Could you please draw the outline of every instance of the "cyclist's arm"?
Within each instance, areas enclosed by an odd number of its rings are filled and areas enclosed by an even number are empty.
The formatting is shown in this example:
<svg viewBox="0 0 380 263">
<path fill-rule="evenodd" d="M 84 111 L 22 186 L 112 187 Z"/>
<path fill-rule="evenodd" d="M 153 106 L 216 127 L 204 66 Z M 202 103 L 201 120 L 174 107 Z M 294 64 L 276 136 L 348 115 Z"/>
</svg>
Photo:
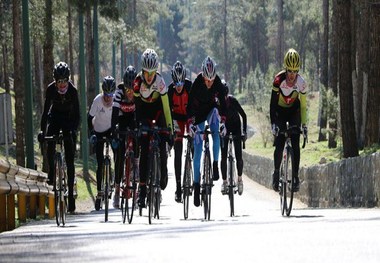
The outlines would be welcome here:
<svg viewBox="0 0 380 263">
<path fill-rule="evenodd" d="M 306 84 L 304 80 L 301 76 L 298 76 L 297 82 L 298 80 L 300 87 L 299 99 L 300 101 L 301 119 L 301 123 L 302 125 L 306 125 L 307 123 L 307 101 Z"/>
<path fill-rule="evenodd" d="M 169 103 L 168 97 L 167 93 L 163 95 L 161 95 L 161 99 L 164 113 L 167 127 L 169 128 L 169 127 L 173 128 L 172 125 L 172 118 Z"/>
<path fill-rule="evenodd" d="M 50 84 L 47 89 L 46 92 L 45 96 L 44 109 L 41 118 L 41 131 L 46 132 L 47 121 L 48 117 L 48 113 L 52 105 L 52 98 L 53 92 L 54 87 L 51 86 L 56 84 Z"/>
<path fill-rule="evenodd" d="M 244 134 L 247 130 L 247 117 L 245 112 L 241 106 L 237 99 L 235 99 L 236 103 L 236 108 L 239 114 L 242 118 L 243 122 L 243 128 Z"/>
</svg>

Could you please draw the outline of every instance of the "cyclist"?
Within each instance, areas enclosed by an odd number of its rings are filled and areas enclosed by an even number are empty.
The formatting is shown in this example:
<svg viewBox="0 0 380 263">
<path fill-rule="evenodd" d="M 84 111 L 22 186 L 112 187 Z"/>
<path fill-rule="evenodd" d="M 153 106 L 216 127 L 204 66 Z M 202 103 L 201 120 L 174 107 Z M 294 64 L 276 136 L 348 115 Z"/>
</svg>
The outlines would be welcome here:
<svg viewBox="0 0 380 263">
<path fill-rule="evenodd" d="M 167 92 L 167 87 L 163 78 L 160 73 L 157 72 L 158 66 L 158 57 L 156 52 L 152 49 L 146 49 L 143 53 L 141 57 L 142 70 L 138 74 L 134 82 L 134 93 L 136 104 L 136 110 L 137 120 L 143 125 L 150 125 L 154 119 L 156 120 L 156 124 L 161 127 L 172 127 L 172 121 L 170 109 Z M 146 181 L 148 174 L 148 164 L 149 142 L 148 136 L 142 136 L 140 139 L 141 152 L 140 165 L 140 176 L 139 207 L 145 207 L 146 187 Z M 168 180 L 166 143 L 167 141 L 171 145 L 171 136 L 161 136 L 160 145 L 161 169 L 161 177 L 160 184 L 162 191 L 166 188 Z"/>
<path fill-rule="evenodd" d="M 216 73 L 214 60 L 211 57 L 207 56 L 202 64 L 202 72 L 198 74 L 192 85 L 187 109 L 189 130 L 193 133 L 197 130 L 203 130 L 205 126 L 205 120 L 210 125 L 210 129 L 212 133 L 213 149 L 213 178 L 215 181 L 219 179 L 218 162 L 219 156 L 220 142 L 219 131 L 224 135 L 226 134 L 225 123 L 225 113 L 226 107 L 224 91 L 224 87 L 219 76 Z M 194 157 L 193 161 L 194 173 L 194 205 L 198 207 L 200 204 L 200 166 L 203 144 L 203 138 L 200 134 L 196 134 L 194 141 Z"/>
<path fill-rule="evenodd" d="M 47 86 L 44 105 L 41 121 L 41 131 L 38 138 L 42 138 L 45 136 L 58 136 L 61 129 L 65 138 L 64 143 L 65 158 L 67 166 L 68 186 L 68 213 L 75 213 L 75 203 L 73 187 L 74 187 L 75 173 L 74 160 L 76 140 L 76 134 L 79 124 L 80 118 L 79 101 L 77 89 L 69 79 L 70 75 L 70 69 L 66 62 L 59 62 L 54 67 L 53 73 L 54 81 Z M 48 183 L 52 186 L 54 178 L 54 168 L 55 142 L 48 142 L 47 151 L 47 157 L 49 166 L 48 177 Z"/>
<path fill-rule="evenodd" d="M 238 176 L 238 184 L 237 182 L 239 196 L 243 193 L 243 182 L 242 177 L 243 169 L 242 148 L 242 144 L 241 135 L 245 141 L 246 140 L 247 122 L 247 117 L 245 112 L 238 101 L 233 95 L 229 95 L 229 88 L 227 83 L 223 78 L 221 83 L 225 86 L 226 106 L 226 120 L 225 124 L 228 133 L 232 132 L 232 135 L 237 136 L 233 139 L 237 170 Z M 227 183 L 227 164 L 228 142 L 228 136 L 220 139 L 224 140 L 224 146 L 221 150 L 221 166 L 222 176 L 223 182 L 221 191 L 223 194 L 227 192 L 228 188 Z M 240 116 L 243 122 L 243 126 L 241 125 L 241 121 Z"/>
<path fill-rule="evenodd" d="M 114 139 L 118 136 L 115 132 L 117 124 L 120 131 L 124 131 L 128 128 L 132 130 L 136 127 L 135 104 L 133 90 L 133 82 L 137 74 L 136 69 L 130 64 L 126 69 L 123 76 L 123 82 L 118 85 L 114 96 L 111 125 Z M 115 158 L 115 193 L 113 203 L 114 208 L 120 208 L 120 186 L 121 178 L 123 177 L 125 156 L 125 135 L 120 135 L 118 139 L 113 141 L 113 147 L 118 149 Z M 135 158 L 134 162 L 137 167 L 139 162 L 137 145 L 135 145 L 134 151 L 137 157 Z"/>
<path fill-rule="evenodd" d="M 179 60 L 173 66 L 171 71 L 172 81 L 168 88 L 168 92 L 169 100 L 173 121 L 173 127 L 176 134 L 177 135 L 175 139 L 174 146 L 174 160 L 176 183 L 175 201 L 179 203 L 182 201 L 181 178 L 183 143 L 183 136 L 185 131 L 185 127 L 187 127 L 187 113 L 186 108 L 188 103 L 188 99 L 192 83 L 189 79 L 186 78 L 186 69 Z"/>
<path fill-rule="evenodd" d="M 286 129 L 286 122 L 289 122 L 290 126 L 296 125 L 302 127 L 303 133 L 307 134 L 307 120 L 306 83 L 302 76 L 298 73 L 299 71 L 301 62 L 300 57 L 297 51 L 291 48 L 287 52 L 284 57 L 284 70 L 280 71 L 274 78 L 270 104 L 270 116 L 272 129 L 272 133 L 276 136 L 275 140 L 274 163 L 274 172 L 272 176 L 272 186 L 275 191 L 279 191 L 279 170 L 281 163 L 283 150 L 285 142 L 285 137 L 278 131 Z M 299 144 L 300 138 L 300 134 L 291 134 L 291 141 L 294 153 L 294 174 L 295 178 L 293 188 L 296 193 L 299 189 L 299 179 L 298 174 L 300 159 L 300 148 Z"/>
<path fill-rule="evenodd" d="M 102 191 L 102 169 L 104 158 L 104 143 L 95 143 L 105 137 L 111 138 L 111 125 L 112 107 L 113 95 L 115 91 L 116 84 L 114 78 L 111 76 L 107 76 L 103 78 L 102 89 L 102 93 L 98 94 L 94 99 L 87 116 L 88 126 L 93 136 L 91 136 L 91 141 L 96 144 L 95 149 L 96 149 L 97 169 L 96 173 L 97 185 L 97 196 L 95 202 L 95 209 L 99 210 L 100 208 L 102 196 L 105 194 Z"/>
</svg>

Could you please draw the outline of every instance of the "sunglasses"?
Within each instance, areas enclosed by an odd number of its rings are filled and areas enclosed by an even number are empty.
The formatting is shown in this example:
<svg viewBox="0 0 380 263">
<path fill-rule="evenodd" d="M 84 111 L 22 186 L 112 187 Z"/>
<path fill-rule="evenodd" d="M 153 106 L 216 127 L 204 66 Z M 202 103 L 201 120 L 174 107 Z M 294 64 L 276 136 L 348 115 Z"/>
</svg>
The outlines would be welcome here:
<svg viewBox="0 0 380 263">
<path fill-rule="evenodd" d="M 152 72 L 144 71 L 144 74 L 150 77 L 155 75 L 156 73 L 156 71 L 150 71 Z"/>
<path fill-rule="evenodd" d="M 297 74 L 298 72 L 298 70 L 287 70 L 288 73 L 292 73 Z"/>
<path fill-rule="evenodd" d="M 175 85 L 175 86 L 179 87 L 184 85 L 184 82 L 182 81 L 178 81 L 180 82 L 176 82 Z"/>
<path fill-rule="evenodd" d="M 60 79 L 55 82 L 58 84 L 65 84 L 69 81 L 66 79 Z"/>
<path fill-rule="evenodd" d="M 104 93 L 104 96 L 109 97 L 113 97 L 113 93 Z"/>
</svg>

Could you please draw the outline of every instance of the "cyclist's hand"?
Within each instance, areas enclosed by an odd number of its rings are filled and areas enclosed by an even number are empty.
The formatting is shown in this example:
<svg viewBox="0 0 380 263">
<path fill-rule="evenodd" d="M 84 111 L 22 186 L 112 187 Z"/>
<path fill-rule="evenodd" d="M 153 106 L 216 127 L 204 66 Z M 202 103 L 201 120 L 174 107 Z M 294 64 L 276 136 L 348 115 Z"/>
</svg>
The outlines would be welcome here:
<svg viewBox="0 0 380 263">
<path fill-rule="evenodd" d="M 170 134 L 168 140 L 168 144 L 170 148 L 171 149 L 174 145 L 174 135 Z"/>
<path fill-rule="evenodd" d="M 179 126 L 177 120 L 173 120 L 173 124 L 174 130 L 175 133 L 179 133 L 181 131 Z"/>
<path fill-rule="evenodd" d="M 219 129 L 220 133 L 221 136 L 224 137 L 226 136 L 227 130 L 225 126 L 225 124 L 226 123 L 222 122 L 221 121 Z"/>
<path fill-rule="evenodd" d="M 118 149 L 120 142 L 118 138 L 113 138 L 111 142 L 111 147 L 114 149 Z"/>
<path fill-rule="evenodd" d="M 43 143 L 44 139 L 45 135 L 44 137 L 44 132 L 42 131 L 40 131 L 37 137 L 39 143 Z"/>
<path fill-rule="evenodd" d="M 275 124 L 272 124 L 272 133 L 274 136 L 278 136 L 279 131 L 279 127 Z"/>
<path fill-rule="evenodd" d="M 306 125 L 302 125 L 302 133 L 304 137 L 307 137 L 308 133 L 308 129 Z"/>
<path fill-rule="evenodd" d="M 245 142 L 247 140 L 247 136 L 246 132 L 243 132 L 242 136 L 242 140 Z"/>
<path fill-rule="evenodd" d="M 195 125 L 191 123 L 189 126 L 189 132 L 192 138 L 193 137 L 194 137 L 196 133 L 197 129 L 196 125 Z"/>
<path fill-rule="evenodd" d="M 94 133 L 93 136 L 92 134 L 90 138 L 90 142 L 93 146 L 94 145 L 97 143 L 97 137 Z"/>
</svg>

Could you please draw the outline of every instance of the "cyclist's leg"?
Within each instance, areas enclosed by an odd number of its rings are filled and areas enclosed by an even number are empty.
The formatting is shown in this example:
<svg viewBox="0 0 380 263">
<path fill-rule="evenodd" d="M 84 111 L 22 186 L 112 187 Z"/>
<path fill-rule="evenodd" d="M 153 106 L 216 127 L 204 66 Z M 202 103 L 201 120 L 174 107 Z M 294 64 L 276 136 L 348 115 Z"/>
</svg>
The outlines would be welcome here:
<svg viewBox="0 0 380 263">
<path fill-rule="evenodd" d="M 227 178 L 227 163 L 228 145 L 228 138 L 221 138 L 222 141 L 223 139 L 223 143 L 224 147 L 222 147 L 221 148 L 221 166 L 222 178 L 224 182 Z M 220 145 L 222 146 L 222 144 Z"/>
<path fill-rule="evenodd" d="M 194 170 L 194 205 L 198 207 L 200 204 L 200 172 L 201 160 L 203 144 L 203 135 L 199 134 L 196 134 L 193 142 L 194 148 L 193 168 Z M 199 130 L 203 131 L 205 126 L 205 122 L 204 122 L 197 124 L 197 130 Z"/>
<path fill-rule="evenodd" d="M 175 138 L 174 147 L 174 162 L 175 170 L 176 186 L 175 199 L 177 202 L 181 202 L 181 197 L 182 193 L 181 186 L 181 182 L 182 162 L 183 142 L 183 138 L 180 136 L 183 136 L 184 132 L 185 124 L 183 121 L 178 121 L 178 126 L 180 127 L 180 131 L 176 133 L 178 134 L 176 135 L 180 135 Z"/>
<path fill-rule="evenodd" d="M 102 137 L 102 135 L 97 133 L 96 135 L 97 137 L 96 150 L 97 168 L 96 176 L 97 182 L 97 187 L 98 195 L 101 191 L 102 177 L 102 168 L 104 155 L 103 153 L 104 147 L 104 143 L 100 143 L 99 141 Z"/>
<path fill-rule="evenodd" d="M 234 149 L 236 161 L 236 165 L 238 177 L 238 183 L 237 181 L 238 188 L 238 192 L 240 196 L 243 192 L 243 181 L 242 179 L 243 167 L 242 150 L 242 142 L 240 137 L 238 136 L 242 135 L 238 132 L 233 134 L 236 136 L 237 136 L 234 140 Z"/>
<path fill-rule="evenodd" d="M 292 134 L 291 136 L 291 140 L 294 156 L 294 168 L 293 166 L 294 172 L 293 170 L 294 178 L 294 183 L 293 188 L 294 192 L 299 190 L 299 177 L 298 177 L 300 158 L 300 144 L 299 146 L 300 140 L 300 134 Z M 299 104 L 298 103 L 298 107 L 295 108 L 293 113 L 290 118 L 289 123 L 291 126 L 295 125 L 299 127 L 301 126 L 300 112 L 299 108 Z"/>
<path fill-rule="evenodd" d="M 209 114 L 207 118 L 210 128 L 212 138 L 213 142 L 213 180 L 217 181 L 219 178 L 218 160 L 219 160 L 220 141 L 219 128 L 219 122 L 220 124 L 218 111 L 215 107 Z"/>
</svg>

